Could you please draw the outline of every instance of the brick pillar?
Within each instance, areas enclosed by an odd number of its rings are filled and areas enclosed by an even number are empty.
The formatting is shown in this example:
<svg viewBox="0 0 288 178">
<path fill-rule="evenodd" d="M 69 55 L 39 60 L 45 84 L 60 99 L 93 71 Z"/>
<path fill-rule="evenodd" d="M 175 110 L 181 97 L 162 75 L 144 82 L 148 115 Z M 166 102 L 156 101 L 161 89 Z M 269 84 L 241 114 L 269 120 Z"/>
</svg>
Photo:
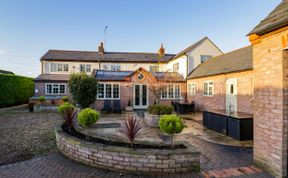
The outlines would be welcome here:
<svg viewBox="0 0 288 178">
<path fill-rule="evenodd" d="M 281 31 L 283 32 L 269 34 L 261 37 L 256 41 L 251 41 L 253 45 L 253 57 L 254 79 L 254 106 L 253 110 L 254 116 L 254 158 L 255 162 L 267 169 L 269 172 L 278 177 L 283 177 L 287 175 L 287 137 L 288 101 L 288 59 L 285 51 L 283 55 L 283 48 L 281 44 L 281 36 L 286 35 L 287 31 Z"/>
</svg>

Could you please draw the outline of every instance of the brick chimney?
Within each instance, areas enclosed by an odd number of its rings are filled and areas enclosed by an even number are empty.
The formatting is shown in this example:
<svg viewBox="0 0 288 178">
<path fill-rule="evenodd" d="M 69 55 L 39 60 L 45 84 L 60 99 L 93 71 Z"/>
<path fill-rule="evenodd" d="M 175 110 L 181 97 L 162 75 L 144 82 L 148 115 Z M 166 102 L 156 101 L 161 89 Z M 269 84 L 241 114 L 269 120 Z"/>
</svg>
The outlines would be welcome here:
<svg viewBox="0 0 288 178">
<path fill-rule="evenodd" d="M 104 45 L 102 41 L 98 47 L 98 53 L 100 54 L 104 54 Z"/>
<path fill-rule="evenodd" d="M 161 46 L 158 51 L 158 55 L 161 57 L 164 57 L 165 55 L 165 48 L 163 47 L 163 43 L 161 43 Z"/>
</svg>

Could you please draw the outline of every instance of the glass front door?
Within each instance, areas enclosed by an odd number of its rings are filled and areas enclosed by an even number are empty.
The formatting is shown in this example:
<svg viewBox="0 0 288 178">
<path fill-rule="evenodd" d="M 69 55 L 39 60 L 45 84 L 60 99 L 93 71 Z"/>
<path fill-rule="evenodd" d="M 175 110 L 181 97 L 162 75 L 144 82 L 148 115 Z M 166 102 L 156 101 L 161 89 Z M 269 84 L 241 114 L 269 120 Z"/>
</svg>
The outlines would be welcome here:
<svg viewBox="0 0 288 178">
<path fill-rule="evenodd" d="M 134 108 L 139 109 L 144 109 L 148 107 L 148 90 L 147 85 L 137 84 L 135 85 L 134 86 Z"/>
</svg>

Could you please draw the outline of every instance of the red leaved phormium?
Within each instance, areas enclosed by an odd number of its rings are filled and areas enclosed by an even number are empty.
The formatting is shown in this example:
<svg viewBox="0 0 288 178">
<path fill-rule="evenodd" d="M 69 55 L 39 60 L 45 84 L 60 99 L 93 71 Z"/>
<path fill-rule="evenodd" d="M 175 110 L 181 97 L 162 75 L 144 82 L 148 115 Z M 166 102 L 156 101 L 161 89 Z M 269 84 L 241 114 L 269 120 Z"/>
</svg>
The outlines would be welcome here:
<svg viewBox="0 0 288 178">
<path fill-rule="evenodd" d="M 73 127 L 73 120 L 75 117 L 77 113 L 77 110 L 75 109 L 68 109 L 66 110 L 65 110 L 63 118 L 64 118 L 65 122 L 65 123 L 68 127 L 70 129 L 74 128 Z"/>
<path fill-rule="evenodd" d="M 129 140 L 131 145 L 133 146 L 135 138 L 139 135 L 140 131 L 142 128 L 142 126 L 141 121 L 136 119 L 132 117 L 129 117 L 122 122 L 121 126 L 118 130 L 118 132 L 126 136 Z"/>
</svg>

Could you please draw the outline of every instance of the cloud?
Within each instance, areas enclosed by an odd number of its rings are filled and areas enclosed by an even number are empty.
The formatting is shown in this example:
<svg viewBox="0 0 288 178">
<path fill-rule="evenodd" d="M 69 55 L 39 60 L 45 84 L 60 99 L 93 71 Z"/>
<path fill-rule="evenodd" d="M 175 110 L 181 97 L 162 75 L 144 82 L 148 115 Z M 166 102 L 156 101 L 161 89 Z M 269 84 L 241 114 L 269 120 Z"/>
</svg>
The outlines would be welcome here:
<svg viewBox="0 0 288 178">
<path fill-rule="evenodd" d="M 1 49 L 0 50 L 0 55 L 4 55 L 6 51 Z"/>
</svg>

